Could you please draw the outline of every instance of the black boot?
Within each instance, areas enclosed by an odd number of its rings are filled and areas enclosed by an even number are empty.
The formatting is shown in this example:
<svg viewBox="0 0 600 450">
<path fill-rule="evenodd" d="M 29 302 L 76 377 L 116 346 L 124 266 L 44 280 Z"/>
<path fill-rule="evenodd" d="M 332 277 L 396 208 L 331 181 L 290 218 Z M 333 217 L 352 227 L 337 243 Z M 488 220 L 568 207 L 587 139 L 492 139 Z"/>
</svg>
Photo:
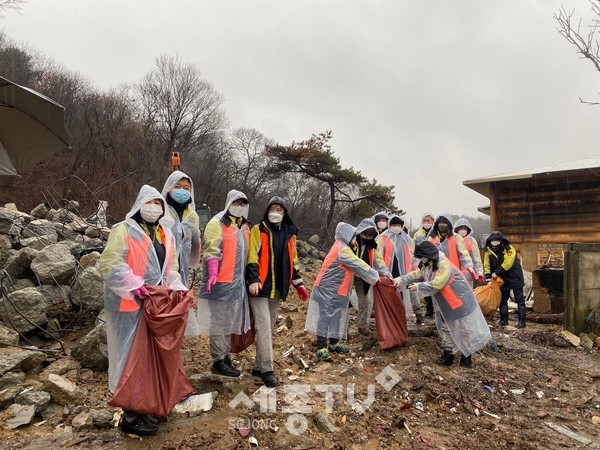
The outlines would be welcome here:
<svg viewBox="0 0 600 450">
<path fill-rule="evenodd" d="M 144 418 L 145 416 L 136 414 L 129 411 L 125 411 L 120 419 L 119 426 L 123 432 L 140 436 L 148 436 L 156 434 L 158 430 L 158 427 L 156 423 L 152 423 Z"/>
<path fill-rule="evenodd" d="M 263 382 L 266 386 L 270 388 L 275 387 L 279 385 L 279 382 L 274 372 L 270 371 L 269 372 L 265 372 L 261 374 L 261 378 Z"/>
<path fill-rule="evenodd" d="M 213 373 L 229 377 L 240 377 L 240 371 L 236 369 L 232 366 L 230 362 L 228 363 L 227 359 L 222 359 L 224 360 L 219 360 L 213 363 L 211 371 Z"/>
<path fill-rule="evenodd" d="M 419 325 L 424 323 L 423 315 L 419 313 L 420 314 L 416 314 L 416 324 L 418 324 Z"/>
<path fill-rule="evenodd" d="M 450 366 L 453 364 L 454 356 L 453 352 L 450 350 L 444 350 L 444 352 L 440 358 L 436 361 L 436 364 L 443 366 Z"/>
<path fill-rule="evenodd" d="M 426 310 L 425 317 L 432 317 L 434 314 L 432 298 L 430 297 L 425 297 L 424 299 L 426 306 Z"/>
<path fill-rule="evenodd" d="M 471 355 L 467 357 L 466 357 L 463 355 L 461 355 L 460 362 L 460 366 L 462 366 L 468 368 L 472 368 L 472 360 Z"/>
</svg>

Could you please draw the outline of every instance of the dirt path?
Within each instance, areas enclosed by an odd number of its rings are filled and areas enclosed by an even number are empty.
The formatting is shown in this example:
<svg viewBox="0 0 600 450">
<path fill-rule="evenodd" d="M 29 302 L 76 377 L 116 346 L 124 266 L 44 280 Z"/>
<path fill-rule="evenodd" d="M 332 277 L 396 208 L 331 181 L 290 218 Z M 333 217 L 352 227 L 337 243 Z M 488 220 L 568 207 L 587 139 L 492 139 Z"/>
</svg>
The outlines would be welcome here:
<svg viewBox="0 0 600 450">
<path fill-rule="evenodd" d="M 281 309 L 275 340 L 276 370 L 283 384 L 268 396 L 265 392 L 251 409 L 241 404 L 232 409 L 230 403 L 240 391 L 250 396 L 260 387 L 248 373 L 251 367 L 254 348 L 237 355 L 234 362 L 245 372 L 240 379 L 212 378 L 220 390 L 212 410 L 195 417 L 171 416 L 161 424 L 159 434 L 143 439 L 126 436 L 117 429 L 96 429 L 70 433 L 60 431 L 60 419 L 0 433 L 4 448 L 17 449 L 79 448 L 176 449 L 248 449 L 251 437 L 257 440 L 260 448 L 283 449 L 375 449 L 382 448 L 483 449 L 527 449 L 600 448 L 600 424 L 593 423 L 593 417 L 600 417 L 600 353 L 576 348 L 557 337 L 560 327 L 530 323 L 522 330 L 492 326 L 493 344 L 474 356 L 474 369 L 458 366 L 458 357 L 451 368 L 435 366 L 435 359 L 440 355 L 439 340 L 431 324 L 419 327 L 413 325 L 407 347 L 384 352 L 379 350 L 374 337 L 358 336 L 351 321 L 350 355 L 336 356 L 329 362 L 315 362 L 314 338 L 303 331 L 306 304 L 293 299 Z M 207 373 L 209 366 L 207 338 L 201 337 L 187 340 L 183 353 L 189 374 Z M 93 382 L 79 382 L 91 392 L 85 406 L 103 409 L 108 398 L 105 380 L 97 379 Z M 557 425 L 593 442 L 586 445 L 553 429 L 551 425 Z M 327 432 L 316 423 L 329 420 L 333 432 Z M 367 407 L 369 385 L 374 391 L 374 402 Z M 291 345 L 296 348 L 292 356 L 281 356 Z M 326 404 L 324 389 L 330 389 L 331 405 Z M 300 369 L 300 357 L 310 366 L 308 370 Z M 348 392 L 361 402 L 352 406 Z M 244 427 L 252 429 L 245 438 L 240 434 Z M 266 409 L 260 412 L 260 399 Z M 65 417 L 63 427 L 69 424 Z"/>
</svg>

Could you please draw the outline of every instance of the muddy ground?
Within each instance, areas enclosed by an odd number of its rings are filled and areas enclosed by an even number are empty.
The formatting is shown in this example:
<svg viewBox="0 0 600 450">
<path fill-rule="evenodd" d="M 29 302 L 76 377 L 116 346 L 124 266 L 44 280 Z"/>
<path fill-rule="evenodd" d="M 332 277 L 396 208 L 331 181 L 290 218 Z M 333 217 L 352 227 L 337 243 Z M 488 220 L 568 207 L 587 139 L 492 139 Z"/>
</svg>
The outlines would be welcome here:
<svg viewBox="0 0 600 450">
<path fill-rule="evenodd" d="M 36 417 L 33 424 L 14 430 L 1 429 L 2 448 L 15 449 L 83 448 L 88 449 L 248 449 L 254 437 L 260 449 L 383 449 L 387 448 L 476 449 L 529 449 L 600 448 L 600 351 L 574 347 L 559 336 L 560 326 L 529 323 L 525 329 L 496 326 L 494 318 L 489 320 L 493 338 L 491 345 L 474 356 L 474 367 L 469 369 L 458 366 L 458 356 L 453 367 L 439 367 L 434 363 L 440 353 L 439 340 L 432 323 L 423 326 L 411 325 L 409 340 L 405 347 L 383 352 L 379 350 L 375 337 L 358 335 L 352 318 L 350 326 L 350 355 L 335 355 L 328 363 L 315 361 L 315 339 L 303 331 L 306 304 L 293 295 L 281 308 L 274 338 L 275 369 L 282 383 L 270 396 L 263 395 L 263 407 L 271 398 L 270 411 L 261 412 L 258 399 L 253 409 L 241 404 L 232 409 L 230 403 L 241 390 L 250 396 L 260 387 L 250 375 L 254 347 L 234 357 L 235 364 L 245 372 L 239 380 L 206 375 L 208 381 L 220 391 L 211 410 L 194 417 L 169 415 L 156 436 L 141 438 L 125 435 L 118 428 L 69 431 L 70 414 L 65 413 L 45 421 Z M 187 339 L 183 352 L 186 367 L 190 375 L 210 372 L 207 337 Z M 110 397 L 106 387 L 106 374 L 100 373 L 77 382 L 89 391 L 84 407 L 104 409 Z M 306 401 L 294 403 L 285 400 L 291 389 L 304 390 Z M 324 393 L 318 391 L 320 385 L 331 385 L 333 402 L 328 409 Z M 553 429 L 553 424 L 591 441 L 586 444 Z M 366 408 L 368 387 L 374 387 L 374 402 Z M 360 401 L 353 408 L 348 399 L 348 390 Z M 332 430 L 328 430 L 317 422 L 329 420 Z M 292 346 L 296 348 L 289 357 L 281 354 Z M 308 369 L 301 369 L 302 360 L 308 364 Z M 513 312 L 510 324 L 516 324 Z"/>
</svg>

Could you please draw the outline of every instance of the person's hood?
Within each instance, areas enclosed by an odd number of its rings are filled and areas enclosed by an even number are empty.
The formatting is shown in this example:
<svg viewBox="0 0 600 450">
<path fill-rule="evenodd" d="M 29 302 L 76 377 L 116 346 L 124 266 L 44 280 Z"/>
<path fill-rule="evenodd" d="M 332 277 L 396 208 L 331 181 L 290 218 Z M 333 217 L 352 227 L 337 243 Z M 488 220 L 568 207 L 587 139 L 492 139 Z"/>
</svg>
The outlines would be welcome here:
<svg viewBox="0 0 600 450">
<path fill-rule="evenodd" d="M 339 222 L 336 227 L 335 234 L 335 239 L 343 242 L 344 244 L 349 245 L 353 239 L 356 232 L 356 228 L 349 224 L 344 222 Z"/>
<path fill-rule="evenodd" d="M 378 233 L 376 224 L 372 218 L 367 218 L 362 220 L 356 228 L 355 234 L 358 235 L 365 231 L 369 229 L 373 229 L 374 234 L 377 235 Z"/>
<path fill-rule="evenodd" d="M 179 181 L 184 178 L 190 181 L 191 189 L 191 203 L 190 203 L 192 210 L 195 210 L 194 187 L 192 179 L 184 173 L 180 171 L 174 171 L 167 179 L 164 185 L 163 189 L 161 193 L 162 196 L 166 201 L 168 192 L 173 189 L 173 186 Z"/>
<path fill-rule="evenodd" d="M 225 207 L 223 211 L 221 211 L 222 215 L 228 214 L 227 212 L 232 203 L 237 200 L 242 199 L 246 200 L 245 209 L 242 215 L 247 221 L 249 210 L 249 205 L 247 197 L 243 192 L 235 190 L 230 190 L 227 195 Z"/>
<path fill-rule="evenodd" d="M 143 185 L 138 194 L 133 206 L 126 216 L 126 220 L 131 219 L 135 214 L 139 212 L 142 205 L 152 200 L 157 199 L 161 201 L 163 208 L 163 214 L 159 221 L 159 222 L 163 227 L 168 228 L 172 227 L 173 222 L 169 214 L 165 214 L 166 203 L 162 195 L 155 188 L 148 185 Z"/>
<path fill-rule="evenodd" d="M 440 220 L 444 220 L 444 219 L 449 222 L 449 229 L 448 236 L 452 236 L 454 232 L 453 222 L 452 215 L 448 214 L 441 214 L 436 217 L 434 224 L 427 235 L 435 237 L 436 236 L 437 236 L 439 231 L 438 229 L 438 225 L 440 221 Z"/>
<path fill-rule="evenodd" d="M 278 204 L 283 207 L 285 212 L 282 220 L 282 224 L 285 223 L 291 224 L 295 227 L 291 218 L 289 214 L 288 209 L 287 202 L 282 198 L 278 196 L 275 196 L 270 199 L 263 216 L 263 220 L 265 223 L 269 223 L 268 216 L 269 208 L 274 204 Z"/>
<path fill-rule="evenodd" d="M 392 225 L 391 224 L 392 219 L 396 218 L 402 221 L 402 226 L 404 226 L 404 219 L 401 219 L 403 218 L 399 216 L 394 214 L 389 217 L 388 228 Z"/>
<path fill-rule="evenodd" d="M 453 229 L 455 233 L 459 227 L 467 227 L 468 230 L 467 235 L 471 234 L 473 230 L 473 228 L 467 219 L 463 218 L 461 218 L 455 222 Z"/>
<path fill-rule="evenodd" d="M 383 219 L 389 220 L 390 216 L 389 218 L 388 214 L 383 211 L 380 211 L 371 217 L 371 218 L 376 224 L 380 219 L 384 218 Z"/>
<path fill-rule="evenodd" d="M 493 240 L 497 240 L 501 241 L 502 245 L 505 249 L 507 249 L 511 246 L 507 238 L 499 231 L 493 231 L 488 237 L 486 240 L 486 247 L 491 247 L 491 246 L 490 242 Z"/>
<path fill-rule="evenodd" d="M 425 217 L 430 217 L 435 220 L 435 216 L 431 213 L 427 212 L 423 214 L 421 218 L 421 223 L 420 221 L 421 225 L 423 220 Z"/>
<path fill-rule="evenodd" d="M 415 245 L 414 256 L 415 258 L 419 259 L 423 257 L 426 257 L 431 260 L 439 261 L 439 251 L 437 247 L 429 241 L 425 240 Z"/>
</svg>

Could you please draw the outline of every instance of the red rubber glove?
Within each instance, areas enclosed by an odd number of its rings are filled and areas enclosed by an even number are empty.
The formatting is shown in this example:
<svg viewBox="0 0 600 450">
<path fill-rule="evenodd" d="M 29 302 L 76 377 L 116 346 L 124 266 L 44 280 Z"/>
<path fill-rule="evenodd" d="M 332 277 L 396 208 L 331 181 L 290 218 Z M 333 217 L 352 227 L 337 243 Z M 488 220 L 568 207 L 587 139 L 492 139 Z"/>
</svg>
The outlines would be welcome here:
<svg viewBox="0 0 600 450">
<path fill-rule="evenodd" d="M 145 299 L 149 294 L 148 290 L 142 285 L 141 287 L 133 290 L 131 292 L 134 296 L 136 299 L 141 300 Z"/>
<path fill-rule="evenodd" d="M 206 288 L 206 293 L 210 294 L 212 287 L 217 283 L 218 266 L 219 262 L 217 258 L 213 258 L 208 260 L 206 266 L 207 266 L 208 276 Z"/>
<path fill-rule="evenodd" d="M 481 283 L 485 282 L 484 281 L 484 277 L 483 274 L 480 274 L 478 277 L 478 281 Z"/>
<path fill-rule="evenodd" d="M 308 300 L 309 296 L 308 292 L 303 284 L 298 286 L 296 286 L 296 288 L 299 298 L 304 301 Z"/>
</svg>

